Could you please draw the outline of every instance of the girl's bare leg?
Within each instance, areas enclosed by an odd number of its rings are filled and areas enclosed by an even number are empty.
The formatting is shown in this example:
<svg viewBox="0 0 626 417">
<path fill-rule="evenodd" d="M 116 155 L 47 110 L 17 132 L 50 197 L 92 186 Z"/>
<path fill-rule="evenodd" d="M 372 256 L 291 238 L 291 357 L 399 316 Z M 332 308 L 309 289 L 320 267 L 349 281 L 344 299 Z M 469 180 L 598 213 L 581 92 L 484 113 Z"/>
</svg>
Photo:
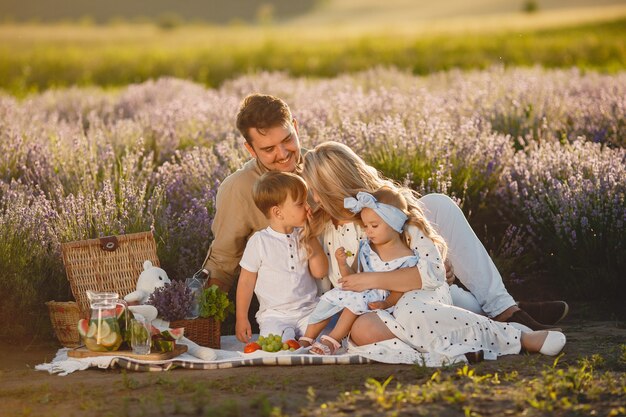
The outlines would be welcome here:
<svg viewBox="0 0 626 417">
<path fill-rule="evenodd" d="M 305 340 L 308 338 L 314 340 L 317 338 L 322 331 L 328 324 L 332 318 L 329 318 L 317 323 L 309 324 L 306 329 L 303 337 L 298 341 L 302 346 L 307 347 L 311 345 L 311 343 Z"/>
<path fill-rule="evenodd" d="M 395 336 L 388 328 L 378 316 L 376 313 L 367 313 L 360 316 L 358 316 L 352 327 L 350 334 L 352 342 L 358 346 L 365 345 L 390 339 L 394 338 Z"/>
<path fill-rule="evenodd" d="M 358 316 L 348 309 L 344 308 L 335 326 L 332 331 L 328 335 L 328 337 L 341 344 L 341 340 L 349 334 L 353 324 L 359 316 Z M 329 347 L 331 353 L 335 353 L 334 352 L 336 348 L 331 341 L 322 337 L 321 343 Z M 312 353 L 323 354 L 320 349 L 316 346 L 311 349 Z"/>
</svg>

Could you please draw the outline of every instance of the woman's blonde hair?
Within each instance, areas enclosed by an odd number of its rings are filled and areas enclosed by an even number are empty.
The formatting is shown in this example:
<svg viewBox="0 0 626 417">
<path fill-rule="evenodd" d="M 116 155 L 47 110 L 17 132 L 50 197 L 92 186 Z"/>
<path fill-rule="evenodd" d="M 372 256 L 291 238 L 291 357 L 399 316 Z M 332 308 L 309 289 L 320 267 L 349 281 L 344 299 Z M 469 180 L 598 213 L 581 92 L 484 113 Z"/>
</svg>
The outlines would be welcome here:
<svg viewBox="0 0 626 417">
<path fill-rule="evenodd" d="M 315 207 L 313 220 L 311 224 L 311 233 L 321 234 L 326 223 L 334 219 L 342 221 L 355 221 L 360 223 L 359 216 L 344 208 L 344 198 L 353 197 L 359 192 L 364 191 L 370 193 L 374 193 L 382 189 L 387 188 L 402 196 L 406 200 L 409 223 L 416 226 L 429 238 L 435 243 L 444 260 L 447 252 L 447 246 L 444 240 L 434 229 L 425 217 L 418 199 L 419 195 L 409 188 L 400 186 L 384 176 L 374 168 L 370 166 L 347 146 L 337 142 L 329 141 L 320 144 L 305 154 L 302 175 L 311 190 L 319 200 L 319 207 Z"/>
</svg>

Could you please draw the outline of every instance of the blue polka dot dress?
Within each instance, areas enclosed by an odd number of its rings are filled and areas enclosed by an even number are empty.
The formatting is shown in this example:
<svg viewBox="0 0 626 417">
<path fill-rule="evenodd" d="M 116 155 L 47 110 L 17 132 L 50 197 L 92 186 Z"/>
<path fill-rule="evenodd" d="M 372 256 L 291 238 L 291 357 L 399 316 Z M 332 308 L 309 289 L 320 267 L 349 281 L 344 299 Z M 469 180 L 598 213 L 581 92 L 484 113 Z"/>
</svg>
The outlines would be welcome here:
<svg viewBox="0 0 626 417">
<path fill-rule="evenodd" d="M 383 301 L 389 295 L 389 291 L 378 289 L 373 289 L 360 292 L 349 291 L 338 288 L 334 288 L 321 296 L 321 301 L 310 319 L 310 323 L 316 323 L 332 316 L 345 308 L 357 315 L 372 311 L 368 306 L 369 302 Z M 359 258 L 359 265 L 362 266 L 363 272 L 384 272 L 409 267 L 413 267 L 419 262 L 419 255 L 415 254 L 398 258 L 388 261 L 383 261 L 376 252 L 372 250 L 367 240 L 362 240 L 360 246 L 358 254 Z M 393 306 L 386 311 L 392 312 L 394 308 Z"/>
</svg>

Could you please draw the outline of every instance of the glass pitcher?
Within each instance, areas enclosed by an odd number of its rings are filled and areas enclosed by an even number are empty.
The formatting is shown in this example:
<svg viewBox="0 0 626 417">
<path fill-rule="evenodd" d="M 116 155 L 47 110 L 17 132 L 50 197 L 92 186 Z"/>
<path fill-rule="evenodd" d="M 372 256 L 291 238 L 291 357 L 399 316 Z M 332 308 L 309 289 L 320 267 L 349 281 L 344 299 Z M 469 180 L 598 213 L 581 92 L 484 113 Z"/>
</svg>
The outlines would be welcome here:
<svg viewBox="0 0 626 417">
<path fill-rule="evenodd" d="M 120 299 L 118 293 L 110 292 L 97 292 L 86 290 L 90 305 L 90 316 L 89 327 L 84 339 L 84 343 L 89 350 L 99 352 L 118 350 L 124 339 L 118 318 L 123 316 L 126 321 L 124 324 L 124 329 L 128 328 L 128 314 L 120 314 L 128 308 L 127 303 L 122 299 Z M 118 305 L 124 309 L 118 313 Z"/>
</svg>

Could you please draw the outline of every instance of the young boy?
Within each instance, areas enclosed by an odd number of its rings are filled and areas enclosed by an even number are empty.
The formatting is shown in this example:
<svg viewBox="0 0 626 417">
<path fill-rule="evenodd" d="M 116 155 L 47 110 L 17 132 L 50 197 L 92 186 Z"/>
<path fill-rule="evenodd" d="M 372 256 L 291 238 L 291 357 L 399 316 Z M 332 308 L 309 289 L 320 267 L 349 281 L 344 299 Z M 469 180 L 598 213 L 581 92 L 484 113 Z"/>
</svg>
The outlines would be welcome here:
<svg viewBox="0 0 626 417">
<path fill-rule="evenodd" d="M 269 219 L 269 227 L 255 233 L 248 241 L 240 263 L 241 269 L 236 297 L 236 337 L 242 342 L 247 343 L 252 335 L 248 312 L 253 292 L 257 295 L 260 305 L 256 318 L 260 328 L 260 335 L 265 336 L 269 334 L 281 335 L 284 341 L 302 336 L 307 325 L 309 315 L 317 304 L 317 287 L 313 278 L 320 279 L 327 275 L 328 261 L 319 241 L 303 232 L 310 210 L 307 204 L 307 186 L 303 179 L 293 173 L 270 171 L 261 176 L 253 188 L 253 199 L 257 207 Z"/>
</svg>

